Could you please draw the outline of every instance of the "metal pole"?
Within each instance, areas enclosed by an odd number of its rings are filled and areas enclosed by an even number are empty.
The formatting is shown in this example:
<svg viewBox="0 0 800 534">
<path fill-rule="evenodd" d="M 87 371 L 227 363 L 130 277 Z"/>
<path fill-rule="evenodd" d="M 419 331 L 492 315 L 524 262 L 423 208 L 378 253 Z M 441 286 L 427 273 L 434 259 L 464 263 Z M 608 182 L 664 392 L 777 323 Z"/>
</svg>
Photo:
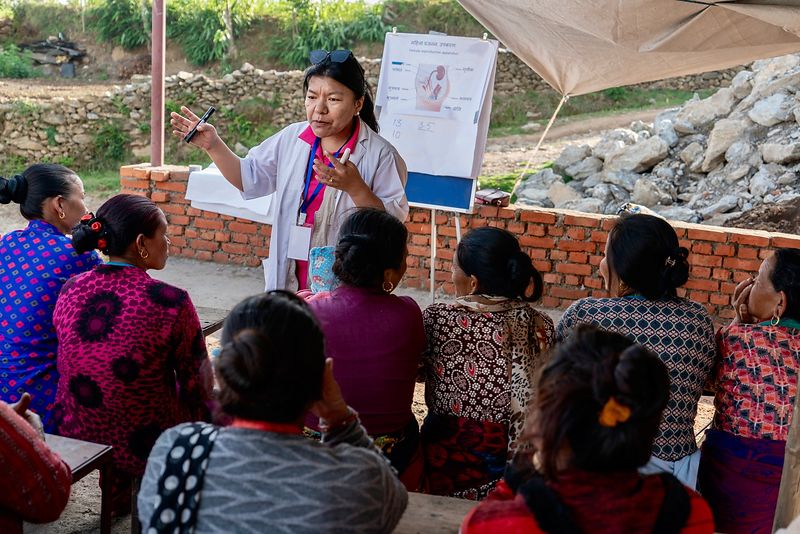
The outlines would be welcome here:
<svg viewBox="0 0 800 534">
<path fill-rule="evenodd" d="M 431 209 L 431 239 L 430 270 L 430 290 L 431 304 L 435 303 L 435 271 L 437 231 L 436 224 L 436 209 Z"/>
<path fill-rule="evenodd" d="M 153 0 L 152 9 L 152 29 L 151 112 L 151 165 L 155 167 L 162 166 L 164 157 L 164 89 L 165 67 L 164 59 L 165 55 L 165 28 L 166 24 L 165 9 L 165 0 Z"/>
</svg>

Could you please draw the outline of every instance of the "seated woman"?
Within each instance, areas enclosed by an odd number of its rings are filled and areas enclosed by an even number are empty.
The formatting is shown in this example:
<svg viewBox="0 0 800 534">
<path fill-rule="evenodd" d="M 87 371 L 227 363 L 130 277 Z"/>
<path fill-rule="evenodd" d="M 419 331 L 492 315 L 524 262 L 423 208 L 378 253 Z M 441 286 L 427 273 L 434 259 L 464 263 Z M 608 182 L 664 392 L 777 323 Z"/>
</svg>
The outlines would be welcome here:
<svg viewBox="0 0 800 534">
<path fill-rule="evenodd" d="M 51 416 L 58 380 L 56 365 L 57 339 L 51 319 L 58 295 L 64 283 L 71 277 L 91 269 L 102 261 L 96 253 L 76 254 L 68 234 L 86 212 L 82 181 L 74 172 L 60 165 L 38 164 L 29 167 L 21 174 L 8 179 L 0 177 L 0 204 L 19 203 L 21 214 L 30 222 L 25 229 L 9 232 L 0 239 L 0 307 L 3 319 L 0 323 L 0 400 L 17 403 L 24 391 L 32 395 L 31 410 L 41 416 L 46 432 L 54 431 Z"/>
<path fill-rule="evenodd" d="M 756 277 L 741 282 L 734 293 L 735 321 L 720 332 L 720 360 L 716 373 L 715 417 L 703 443 L 698 486 L 711 505 L 718 530 L 729 533 L 771 533 L 782 472 L 786 441 L 793 415 L 793 408 L 798 391 L 798 374 L 800 370 L 800 251 L 792 249 L 779 249 L 763 261 Z"/>
<path fill-rule="evenodd" d="M 584 326 L 577 329 L 569 341 L 559 346 L 541 373 L 524 438 L 530 448 L 516 456 L 496 490 L 463 520 L 461 534 L 478 534 L 500 532 L 555 533 L 577 533 L 581 532 L 643 534 L 671 532 L 689 534 L 713 533 L 714 527 L 709 507 L 700 496 L 669 474 L 641 475 L 637 470 L 647 462 L 669 394 L 669 380 L 666 367 L 654 354 L 621 335 Z"/>
<path fill-rule="evenodd" d="M 180 531 L 211 532 L 390 532 L 399 520 L 407 505 L 407 492 L 365 432 L 353 410 L 346 405 L 333 374 L 333 360 L 325 358 L 323 333 L 305 302 L 285 291 L 273 291 L 245 299 L 235 307 L 226 321 L 222 336 L 223 349 L 215 364 L 220 388 L 219 401 L 223 410 L 234 418 L 232 426 L 220 428 L 209 425 L 180 425 L 161 434 L 150 455 L 138 499 L 139 517 L 146 531 L 171 532 L 180 524 Z M 308 410 L 317 417 L 322 433 L 322 443 L 304 438 L 302 429 Z"/>
<path fill-rule="evenodd" d="M 54 420 L 61 435 L 113 446 L 113 471 L 115 494 L 120 500 L 115 510 L 129 509 L 130 485 L 133 478 L 141 477 L 152 445 L 162 431 L 182 422 L 206 419 L 213 378 L 199 319 L 186 291 L 153 279 L 145 272 L 149 269 L 163 269 L 168 257 L 167 223 L 163 213 L 147 198 L 131 195 L 116 195 L 103 204 L 95 217 L 88 213 L 72 231 L 75 250 L 81 252 L 97 248 L 110 256 L 109 262 L 70 280 L 64 287 L 57 303 L 53 318 L 59 341 L 58 360 L 59 379 Z"/>
<path fill-rule="evenodd" d="M 417 489 L 422 470 L 422 459 L 419 448 L 419 427 L 411 409 L 417 370 L 425 342 L 421 310 L 412 298 L 392 295 L 406 270 L 407 230 L 402 222 L 388 213 L 375 209 L 362 209 L 349 216 L 342 226 L 336 250 L 333 271 L 340 281 L 339 287 L 329 293 L 318 294 L 309 303 L 325 334 L 326 354 L 336 362 L 335 375 L 345 398 L 359 414 L 367 432 L 388 457 L 409 489 Z M 316 419 L 309 418 L 306 425 L 313 430 L 318 429 Z"/>
<path fill-rule="evenodd" d="M 425 462 L 424 490 L 431 493 L 474 499 L 482 499 L 502 475 L 504 466 L 515 450 L 532 390 L 535 372 L 553 340 L 553 321 L 534 309 L 531 303 L 540 297 L 543 289 L 541 276 L 511 233 L 495 228 L 485 227 L 472 230 L 460 241 L 453 259 L 453 277 L 457 298 L 455 304 L 432 304 L 423 313 L 428 343 L 420 376 L 425 379 L 425 394 L 428 411 L 421 433 Z"/>
<path fill-rule="evenodd" d="M 581 298 L 566 310 L 556 329 L 556 337 L 559 342 L 568 338 L 578 324 L 590 324 L 624 335 L 652 351 L 666 364 L 670 377 L 670 400 L 653 446 L 653 457 L 643 469 L 644 473 L 667 472 L 673 474 L 690 488 L 695 488 L 700 457 L 695 438 L 694 425 L 699 400 L 705 384 L 711 380 L 716 352 L 713 322 L 702 305 L 677 296 L 677 289 L 689 279 L 688 251 L 680 246 L 675 231 L 664 219 L 650 215 L 637 214 L 621 217 L 609 233 L 604 258 L 600 264 L 600 273 L 612 298 Z"/>
<path fill-rule="evenodd" d="M 40 418 L 28 409 L 32 398 L 24 392 L 19 401 L 11 406 L 0 400 L 0 484 L 4 489 L 0 493 L 0 532 L 8 534 L 23 534 L 23 521 L 38 523 L 55 521 L 67 505 L 72 482 L 70 469 L 59 456 L 47 447 Z"/>
</svg>

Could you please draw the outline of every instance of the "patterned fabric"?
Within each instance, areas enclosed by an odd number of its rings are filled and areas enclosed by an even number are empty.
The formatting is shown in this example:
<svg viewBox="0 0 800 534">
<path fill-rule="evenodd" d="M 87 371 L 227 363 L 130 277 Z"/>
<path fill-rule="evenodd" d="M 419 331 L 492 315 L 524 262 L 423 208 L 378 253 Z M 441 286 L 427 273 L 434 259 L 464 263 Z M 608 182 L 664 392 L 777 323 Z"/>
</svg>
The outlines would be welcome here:
<svg viewBox="0 0 800 534">
<path fill-rule="evenodd" d="M 473 296 L 459 301 L 455 305 L 435 304 L 428 307 L 423 314 L 428 345 L 422 360 L 421 378 L 425 379 L 425 396 L 429 414 L 453 417 L 450 421 L 439 417 L 430 420 L 430 424 L 444 424 L 444 428 L 437 430 L 423 427 L 423 434 L 429 436 L 442 436 L 445 441 L 437 446 L 446 448 L 452 431 L 447 430 L 461 418 L 471 419 L 481 427 L 483 423 L 498 423 L 504 426 L 505 440 L 509 459 L 516 447 L 516 441 L 523 428 L 527 405 L 533 393 L 534 374 L 541 364 L 541 356 L 553 344 L 554 332 L 552 320 L 534 309 L 530 304 L 522 301 L 481 296 Z M 423 444 L 423 449 L 435 446 L 434 440 L 429 439 Z M 425 457 L 445 454 L 441 452 L 424 451 Z M 484 489 L 476 488 L 478 498 L 484 494 Z M 456 449 L 447 454 L 458 454 Z"/>
<path fill-rule="evenodd" d="M 670 379 L 670 396 L 653 448 L 653 455 L 662 460 L 675 461 L 693 453 L 697 448 L 693 427 L 699 400 L 704 386 L 712 376 L 716 350 L 713 324 L 704 306 L 685 299 L 675 298 L 648 300 L 638 296 L 613 298 L 587 298 L 578 300 L 567 309 L 556 329 L 556 337 L 559 342 L 564 342 L 578 324 L 591 324 L 606 330 L 622 334 L 653 351 L 667 366 Z"/>
<path fill-rule="evenodd" d="M 472 500 L 481 500 L 493 489 L 496 483 L 503 475 L 508 457 L 508 425 L 500 423 L 430 413 L 425 419 L 421 436 L 425 458 L 425 492 L 438 495 L 445 495 Z"/>
<path fill-rule="evenodd" d="M 335 289 L 338 285 L 338 280 L 332 269 L 335 259 L 335 247 L 329 246 L 324 247 L 315 247 L 310 250 L 309 257 L 309 275 L 311 292 L 314 294 L 320 293 L 325 291 L 329 292 Z"/>
<path fill-rule="evenodd" d="M 58 380 L 56 365 L 57 341 L 52 319 L 57 297 L 63 285 L 70 277 L 85 272 L 101 262 L 96 252 L 76 255 L 69 238 L 49 223 L 34 219 L 24 230 L 13 231 L 3 236 L 0 242 L 0 400 L 14 403 L 26 391 L 32 395 L 31 410 L 40 415 L 47 433 L 53 430 L 50 413 L 52 409 Z"/>
<path fill-rule="evenodd" d="M 798 374 L 800 370 L 800 329 L 780 325 L 776 326 L 745 324 L 735 324 L 722 329 L 719 338 L 721 360 L 716 373 L 716 386 L 714 428 L 743 437 L 786 441 L 791 423 L 793 407 L 798 389 Z"/>
<path fill-rule="evenodd" d="M 55 521 L 67 505 L 72 481 L 70 469 L 57 454 L 51 451 L 32 427 L 9 406 L 0 401 L 0 485 L 3 489 L 0 493 L 0 532 L 7 534 L 22 534 L 22 520 L 37 523 Z"/>
<path fill-rule="evenodd" d="M 298 435 L 239 428 L 221 428 L 210 455 L 203 486 L 196 528 L 197 534 L 241 532 L 268 533 L 390 532 L 398 522 L 407 505 L 407 493 L 383 457 L 373 447 L 363 428 L 357 424 L 326 442 L 320 443 Z M 138 502 L 140 518 L 147 522 L 152 515 L 157 496 L 157 481 L 163 471 L 166 456 L 185 425 L 181 425 L 163 433 L 153 448 L 141 486 Z"/>
<path fill-rule="evenodd" d="M 56 421 L 61 435 L 113 446 L 114 468 L 130 476 L 141 477 L 151 446 L 163 430 L 182 422 L 206 419 L 213 378 L 199 319 L 186 291 L 155 280 L 139 268 L 103 265 L 72 280 L 65 285 L 55 310 L 54 321 L 59 339 L 58 368 L 60 375 L 56 400 Z"/>
<path fill-rule="evenodd" d="M 623 532 L 627 534 L 650 534 L 653 530 L 653 523 L 664 502 L 664 485 L 660 475 L 642 477 L 627 473 L 600 474 L 584 473 L 571 473 L 551 486 L 582 532 L 597 534 L 614 534 Z M 537 520 L 522 494 L 516 493 L 502 480 L 494 492 L 467 515 L 461 525 L 460 534 L 524 533 L 531 534 L 558 533 L 563 524 L 556 525 L 555 529 L 545 529 Z M 695 492 L 686 488 L 689 499 L 689 515 L 683 527 L 678 531 L 682 534 L 710 534 L 714 532 L 714 524 L 708 504 Z"/>
<path fill-rule="evenodd" d="M 699 487 L 712 509 L 717 530 L 730 534 L 771 534 L 785 456 L 785 441 L 745 438 L 710 428 L 703 443 L 699 477 Z"/>
</svg>

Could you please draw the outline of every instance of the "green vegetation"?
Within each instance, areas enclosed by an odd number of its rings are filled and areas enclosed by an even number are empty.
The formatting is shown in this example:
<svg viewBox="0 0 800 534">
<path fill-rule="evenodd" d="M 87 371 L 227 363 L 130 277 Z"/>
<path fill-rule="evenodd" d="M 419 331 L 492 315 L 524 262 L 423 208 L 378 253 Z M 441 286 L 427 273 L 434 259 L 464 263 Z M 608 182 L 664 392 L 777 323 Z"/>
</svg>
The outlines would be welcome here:
<svg viewBox="0 0 800 534">
<path fill-rule="evenodd" d="M 652 89 L 636 87 L 620 87 L 571 98 L 566 102 L 559 113 L 559 118 L 586 118 L 642 109 L 677 106 L 693 97 L 694 92 L 670 89 Z M 520 127 L 531 121 L 526 115 L 530 112 L 536 115 L 534 122 L 546 124 L 562 96 L 550 89 L 544 91 L 529 91 L 523 94 L 506 95 L 493 101 L 490 131 L 490 138 L 525 133 Z M 698 91 L 700 97 L 704 98 L 712 94 L 713 90 Z"/>
<path fill-rule="evenodd" d="M 7 78 L 29 78 L 39 76 L 39 72 L 33 65 L 30 51 L 22 51 L 13 45 L 8 45 L 0 49 L 0 77 Z"/>
<path fill-rule="evenodd" d="M 398 30 L 406 32 L 425 33 L 429 31 L 436 31 L 454 35 L 480 37 L 487 30 L 455 0 L 387 0 L 385 4 L 385 13 L 384 18 L 397 26 Z"/>
<path fill-rule="evenodd" d="M 103 169 L 112 168 L 124 162 L 129 153 L 130 138 L 124 130 L 112 122 L 105 122 L 94 135 L 92 161 L 95 169 Z"/>
<path fill-rule="evenodd" d="M 127 49 L 133 49 L 147 44 L 150 40 L 151 16 L 151 6 L 147 0 L 106 0 L 93 7 L 90 14 L 92 27 L 96 30 L 101 40 L 119 45 Z"/>
<path fill-rule="evenodd" d="M 490 175 L 485 175 L 479 176 L 477 185 L 478 189 L 483 189 L 492 188 L 499 189 L 506 192 L 511 193 L 517 180 L 523 172 L 527 175 L 535 174 L 547 168 L 551 168 L 554 162 L 550 161 L 538 166 L 526 169 L 521 167 L 515 172 Z M 512 195 L 511 202 L 516 202 L 516 195 Z"/>
<path fill-rule="evenodd" d="M 272 122 L 272 113 L 278 104 L 259 98 L 251 98 L 240 102 L 232 109 L 222 111 L 224 134 L 228 138 L 249 147 L 256 145 L 279 130 Z"/>
<path fill-rule="evenodd" d="M 120 189 L 119 167 L 112 167 L 114 168 L 78 171 L 83 181 L 85 190 L 87 194 L 96 194 L 100 193 L 110 195 L 118 193 Z"/>
</svg>

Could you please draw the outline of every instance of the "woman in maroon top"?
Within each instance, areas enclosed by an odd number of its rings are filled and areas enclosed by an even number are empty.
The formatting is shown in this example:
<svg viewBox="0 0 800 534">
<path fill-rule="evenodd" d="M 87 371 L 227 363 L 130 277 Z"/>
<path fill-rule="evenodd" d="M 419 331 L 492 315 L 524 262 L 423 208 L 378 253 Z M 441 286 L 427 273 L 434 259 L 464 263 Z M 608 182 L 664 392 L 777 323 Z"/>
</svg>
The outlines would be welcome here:
<svg viewBox="0 0 800 534">
<path fill-rule="evenodd" d="M 326 342 L 326 354 L 335 361 L 334 374 L 348 403 L 359 413 L 362 423 L 370 435 L 389 458 L 409 490 L 417 489 L 422 470 L 418 424 L 411 409 L 416 373 L 425 344 L 425 336 L 420 309 L 412 298 L 392 295 L 406 270 L 407 231 L 402 222 L 384 211 L 373 209 L 362 209 L 352 214 L 342 226 L 332 269 L 342 284 L 329 294 L 319 295 L 309 303 L 321 324 Z M 316 420 L 307 420 L 307 426 L 316 431 Z"/>
</svg>

